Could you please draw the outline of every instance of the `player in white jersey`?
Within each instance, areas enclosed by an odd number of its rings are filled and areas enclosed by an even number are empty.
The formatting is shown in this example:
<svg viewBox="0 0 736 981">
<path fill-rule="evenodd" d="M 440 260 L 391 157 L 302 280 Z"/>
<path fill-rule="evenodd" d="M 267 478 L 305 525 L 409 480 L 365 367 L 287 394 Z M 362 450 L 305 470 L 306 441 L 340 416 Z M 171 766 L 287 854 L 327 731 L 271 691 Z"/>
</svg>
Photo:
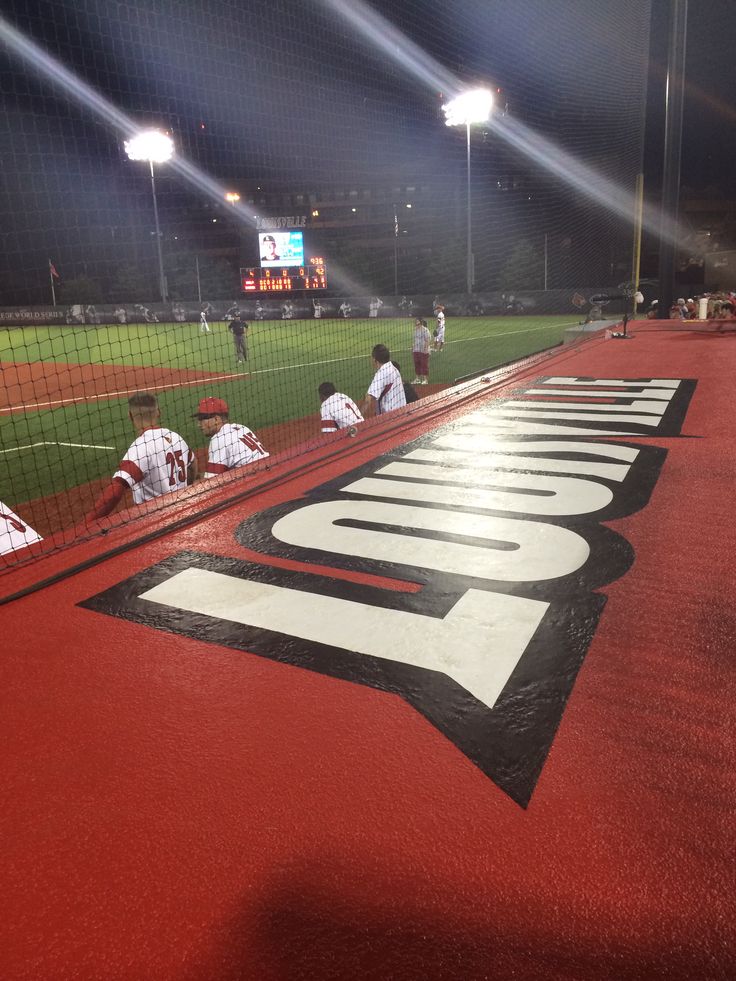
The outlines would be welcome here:
<svg viewBox="0 0 736 981">
<path fill-rule="evenodd" d="M 372 361 L 376 371 L 362 406 L 362 411 L 365 418 L 386 413 L 402 407 L 406 405 L 406 401 L 402 378 L 399 372 L 392 363 L 389 349 L 384 344 L 377 344 L 372 351 Z"/>
<path fill-rule="evenodd" d="M 15 552 L 32 544 L 43 541 L 42 536 L 21 519 L 19 515 L 0 501 L 0 556 Z M 0 567 L 5 563 L 0 558 Z"/>
<path fill-rule="evenodd" d="M 220 398 L 210 397 L 201 400 L 194 416 L 199 422 L 199 427 L 203 435 L 209 439 L 208 458 L 204 478 L 210 478 L 270 456 L 254 433 L 245 426 L 229 422 L 229 408 L 227 402 Z"/>
<path fill-rule="evenodd" d="M 356 403 L 346 395 L 337 391 L 335 385 L 331 382 L 322 382 L 318 389 L 321 402 L 321 433 L 328 433 L 353 426 L 365 420 Z"/>
<path fill-rule="evenodd" d="M 134 503 L 139 504 L 184 488 L 195 480 L 197 469 L 193 453 L 180 435 L 160 425 L 160 411 L 156 395 L 142 391 L 129 398 L 129 417 L 138 437 L 129 448 L 113 477 L 110 485 L 96 503 L 86 520 L 96 520 L 109 514 L 123 497 L 127 489 L 132 489 Z"/>
<path fill-rule="evenodd" d="M 439 351 L 443 349 L 445 341 L 445 317 L 444 308 L 441 304 L 436 311 L 436 326 L 434 332 L 434 350 Z"/>
</svg>

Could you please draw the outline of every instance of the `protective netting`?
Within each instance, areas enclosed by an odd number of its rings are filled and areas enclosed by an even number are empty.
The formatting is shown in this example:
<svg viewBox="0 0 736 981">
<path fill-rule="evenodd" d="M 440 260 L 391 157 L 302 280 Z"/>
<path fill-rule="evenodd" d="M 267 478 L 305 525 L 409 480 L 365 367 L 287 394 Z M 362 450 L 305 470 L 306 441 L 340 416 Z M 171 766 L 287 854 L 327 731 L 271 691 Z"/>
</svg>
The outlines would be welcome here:
<svg viewBox="0 0 736 981">
<path fill-rule="evenodd" d="M 230 421 L 247 425 L 273 453 L 321 439 L 317 388 L 325 379 L 360 404 L 372 378 L 371 348 L 385 342 L 411 380 L 414 318 L 425 318 L 432 331 L 440 304 L 447 318 L 446 344 L 430 360 L 428 393 L 471 373 L 550 347 L 591 310 L 596 295 L 619 297 L 632 275 L 636 176 L 641 164 L 650 10 L 643 0 L 472 0 L 452 5 L 424 2 L 347 4 L 333 0 L 276 0 L 260 5 L 215 0 L 194 6 L 169 0 L 6 3 L 0 34 L 2 257 L 0 261 L 0 351 L 4 382 L 0 410 L 0 511 L 32 523 L 44 537 L 62 529 L 70 541 L 134 438 L 127 398 L 141 390 L 158 394 L 162 420 L 206 460 L 207 440 L 193 416 L 201 399 L 215 396 L 229 403 Z M 479 84 L 493 90 L 495 107 L 488 123 L 456 127 L 446 127 L 441 105 Z M 151 126 L 171 135 L 175 157 L 152 166 L 128 159 L 123 141 Z M 248 324 L 246 361 L 230 327 L 238 310 Z M 622 312 L 627 301 L 613 299 L 603 315 Z"/>
</svg>

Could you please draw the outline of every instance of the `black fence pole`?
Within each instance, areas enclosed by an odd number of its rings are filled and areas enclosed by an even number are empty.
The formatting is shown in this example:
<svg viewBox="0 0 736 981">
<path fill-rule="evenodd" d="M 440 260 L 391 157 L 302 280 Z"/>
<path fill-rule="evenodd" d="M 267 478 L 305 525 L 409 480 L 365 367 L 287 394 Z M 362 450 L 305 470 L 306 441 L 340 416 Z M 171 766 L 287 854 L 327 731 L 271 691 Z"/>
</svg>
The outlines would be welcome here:
<svg viewBox="0 0 736 981">
<path fill-rule="evenodd" d="M 665 102 L 665 126 L 662 197 L 662 225 L 660 235 L 659 266 L 659 290 L 658 319 L 668 319 L 675 296 L 675 272 L 677 245 L 673 232 L 678 220 L 685 68 L 687 21 L 687 0 L 671 0 Z"/>
</svg>

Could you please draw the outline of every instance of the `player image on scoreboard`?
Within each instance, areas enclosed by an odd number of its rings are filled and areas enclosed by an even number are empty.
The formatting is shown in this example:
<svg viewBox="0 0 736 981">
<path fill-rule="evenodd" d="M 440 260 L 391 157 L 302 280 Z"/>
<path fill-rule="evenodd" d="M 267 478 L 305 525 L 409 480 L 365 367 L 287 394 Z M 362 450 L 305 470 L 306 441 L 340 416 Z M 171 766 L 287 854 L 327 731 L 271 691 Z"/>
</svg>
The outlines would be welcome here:
<svg viewBox="0 0 736 981">
<path fill-rule="evenodd" d="M 259 233 L 259 242 L 261 266 L 265 268 L 300 266 L 304 264 L 304 247 L 302 231 L 276 231 Z"/>
</svg>

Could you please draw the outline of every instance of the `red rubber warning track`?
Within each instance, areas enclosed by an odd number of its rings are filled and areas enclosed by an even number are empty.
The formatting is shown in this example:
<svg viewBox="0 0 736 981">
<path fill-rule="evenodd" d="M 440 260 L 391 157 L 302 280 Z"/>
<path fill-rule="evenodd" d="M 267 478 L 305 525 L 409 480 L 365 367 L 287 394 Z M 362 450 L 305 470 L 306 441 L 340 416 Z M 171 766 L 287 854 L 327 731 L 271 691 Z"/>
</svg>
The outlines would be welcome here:
<svg viewBox="0 0 736 981">
<path fill-rule="evenodd" d="M 736 350 L 731 338 L 635 327 L 630 341 L 595 339 L 558 351 L 490 389 L 479 382 L 399 420 L 388 418 L 354 438 L 304 457 L 298 474 L 277 463 L 255 493 L 209 514 L 189 499 L 166 511 L 166 520 L 183 522 L 159 538 L 156 514 L 1 578 L 4 595 L 86 563 L 88 567 L 2 607 L 3 906 L 0 967 L 2 979 L 459 979 L 544 979 L 548 981 L 730 979 L 736 975 L 733 885 L 734 655 L 736 649 L 733 384 Z M 477 637 L 492 638 L 480 662 Z M 233 491 L 213 490 L 213 505 Z"/>
</svg>

